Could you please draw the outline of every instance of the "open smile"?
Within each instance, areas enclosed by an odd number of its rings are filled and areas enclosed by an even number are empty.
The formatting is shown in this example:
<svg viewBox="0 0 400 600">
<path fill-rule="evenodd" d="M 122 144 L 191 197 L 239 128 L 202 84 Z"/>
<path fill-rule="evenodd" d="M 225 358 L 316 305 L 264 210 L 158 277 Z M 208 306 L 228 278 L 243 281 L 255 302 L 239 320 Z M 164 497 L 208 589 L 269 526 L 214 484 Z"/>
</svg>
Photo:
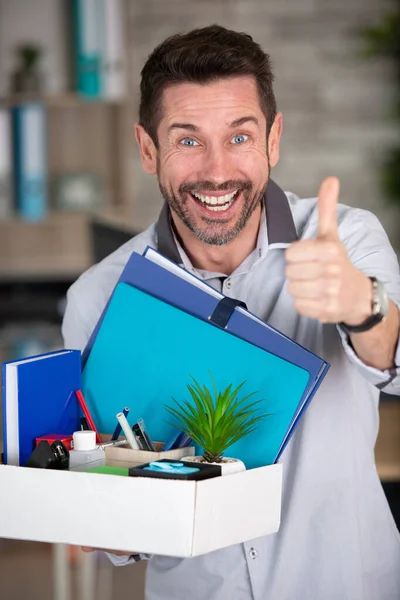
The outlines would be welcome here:
<svg viewBox="0 0 400 600">
<path fill-rule="evenodd" d="M 191 195 L 195 201 L 208 210 L 215 212 L 222 212 L 228 210 L 232 205 L 238 196 L 239 190 L 235 190 L 235 191 L 221 195 L 205 195 L 197 193 L 191 193 Z"/>
</svg>

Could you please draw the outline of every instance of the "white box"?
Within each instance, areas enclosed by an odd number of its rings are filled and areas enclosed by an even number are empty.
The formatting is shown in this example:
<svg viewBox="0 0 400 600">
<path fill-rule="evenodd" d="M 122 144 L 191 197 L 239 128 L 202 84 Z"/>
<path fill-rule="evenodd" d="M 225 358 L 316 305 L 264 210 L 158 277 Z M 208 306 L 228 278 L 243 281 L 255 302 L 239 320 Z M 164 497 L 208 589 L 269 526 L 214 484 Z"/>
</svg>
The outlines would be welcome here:
<svg viewBox="0 0 400 600">
<path fill-rule="evenodd" d="M 0 537 L 56 543 L 66 543 L 114 550 L 142 552 L 180 557 L 194 556 L 276 532 L 279 528 L 281 508 L 282 464 L 276 464 L 239 473 L 196 482 L 122 476 L 31 468 L 0 465 Z"/>
</svg>

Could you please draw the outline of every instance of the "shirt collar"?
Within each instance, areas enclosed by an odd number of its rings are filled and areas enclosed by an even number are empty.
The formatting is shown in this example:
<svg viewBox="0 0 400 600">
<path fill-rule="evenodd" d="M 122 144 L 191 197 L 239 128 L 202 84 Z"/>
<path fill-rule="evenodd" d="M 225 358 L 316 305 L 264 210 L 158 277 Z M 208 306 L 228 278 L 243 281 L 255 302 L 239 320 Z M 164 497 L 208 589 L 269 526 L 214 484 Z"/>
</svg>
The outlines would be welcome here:
<svg viewBox="0 0 400 600">
<path fill-rule="evenodd" d="M 268 246 L 275 245 L 279 245 L 284 248 L 298 239 L 292 214 L 287 197 L 283 191 L 273 180 L 269 180 L 267 190 L 263 200 L 266 219 Z M 182 261 L 171 224 L 170 211 L 167 202 L 165 202 L 156 224 L 156 231 L 158 243 L 158 251 L 167 258 L 179 265 Z M 262 246 L 260 238 L 257 244 L 258 247 Z"/>
</svg>

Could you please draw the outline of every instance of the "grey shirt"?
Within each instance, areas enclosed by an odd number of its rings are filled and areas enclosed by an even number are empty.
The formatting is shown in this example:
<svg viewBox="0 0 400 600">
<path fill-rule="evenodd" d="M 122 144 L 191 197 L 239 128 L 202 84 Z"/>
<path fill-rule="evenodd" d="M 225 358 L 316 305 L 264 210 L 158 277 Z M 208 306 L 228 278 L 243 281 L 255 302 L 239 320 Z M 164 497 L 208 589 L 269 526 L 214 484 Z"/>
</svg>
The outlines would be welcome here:
<svg viewBox="0 0 400 600">
<path fill-rule="evenodd" d="M 396 354 L 396 369 L 381 371 L 367 366 L 358 359 L 344 333 L 334 325 L 321 323 L 296 313 L 284 274 L 284 251 L 295 239 L 315 238 L 317 230 L 316 199 L 300 199 L 292 193 L 285 193 L 271 180 L 266 194 L 256 248 L 231 275 L 195 270 L 171 229 L 168 208 L 164 206 L 158 222 L 83 274 L 69 290 L 63 332 L 66 347 L 83 349 L 131 253 L 143 251 L 147 245 L 153 246 L 169 258 L 189 269 L 226 295 L 243 300 L 251 311 L 329 362 L 331 368 L 282 456 L 284 475 L 281 528 L 278 533 L 191 559 L 155 556 L 147 563 L 146 600 L 344 600 L 400 600 L 400 538 L 383 492 L 374 462 L 374 447 L 379 426 L 378 407 L 380 389 L 400 395 L 400 346 Z M 354 265 L 368 275 L 377 277 L 384 283 L 391 299 L 400 305 L 400 279 L 397 259 L 378 220 L 370 212 L 338 205 L 339 234 Z M 126 564 L 132 561 L 125 557 L 111 557 L 114 564 Z"/>
</svg>

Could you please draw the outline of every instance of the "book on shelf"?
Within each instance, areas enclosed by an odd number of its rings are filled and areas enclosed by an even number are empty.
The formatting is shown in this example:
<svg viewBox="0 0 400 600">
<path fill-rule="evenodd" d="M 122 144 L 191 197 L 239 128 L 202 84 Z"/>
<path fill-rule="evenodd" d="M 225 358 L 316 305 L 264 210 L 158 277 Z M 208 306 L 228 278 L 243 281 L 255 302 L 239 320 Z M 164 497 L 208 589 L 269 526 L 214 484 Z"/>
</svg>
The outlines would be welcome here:
<svg viewBox="0 0 400 600">
<path fill-rule="evenodd" d="M 23 220 L 32 222 L 39 221 L 47 215 L 48 207 L 48 177 L 47 132 L 47 111 L 42 102 L 25 102 L 12 107 L 13 129 L 13 154 L 14 176 L 15 202 L 16 210 Z"/>
<path fill-rule="evenodd" d="M 124 97 L 126 89 L 125 27 L 123 6 L 123 0 L 73 0 L 73 40 L 76 87 L 77 92 L 88 98 L 95 98 L 113 100 L 118 100 Z"/>
<path fill-rule="evenodd" d="M 9 109 L 0 107 L 0 219 L 11 216 L 13 212 L 13 184 L 12 180 L 13 172 L 12 141 L 12 124 L 11 113 Z"/>
</svg>

